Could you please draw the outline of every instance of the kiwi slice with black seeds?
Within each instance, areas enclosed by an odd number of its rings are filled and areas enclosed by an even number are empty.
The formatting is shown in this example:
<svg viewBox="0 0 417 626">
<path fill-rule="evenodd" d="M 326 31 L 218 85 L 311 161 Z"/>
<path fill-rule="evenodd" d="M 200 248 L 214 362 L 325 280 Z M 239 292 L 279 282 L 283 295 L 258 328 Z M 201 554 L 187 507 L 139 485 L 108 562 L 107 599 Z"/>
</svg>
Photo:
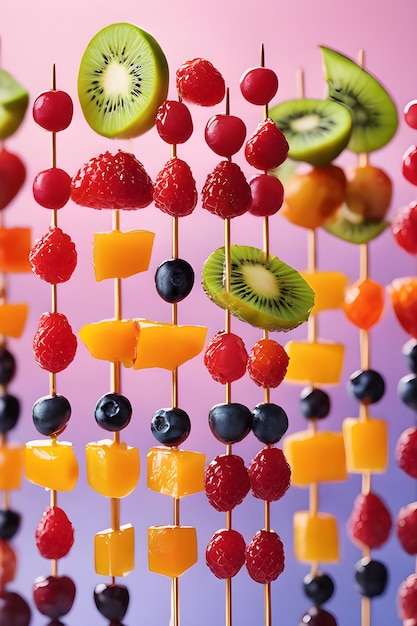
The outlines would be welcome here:
<svg viewBox="0 0 417 626">
<path fill-rule="evenodd" d="M 81 107 L 86 120 L 92 129 L 100 135 L 112 138 L 132 138 L 144 133 L 154 125 L 157 109 L 167 96 L 169 81 L 169 72 L 167 60 L 159 44 L 152 35 L 134 25 L 122 22 L 109 25 L 98 32 L 89 43 L 81 60 L 78 77 L 78 94 Z"/>
<path fill-rule="evenodd" d="M 226 268 L 225 247 L 219 248 L 210 255 L 204 264 L 202 272 L 202 284 L 207 295 L 217 305 L 228 310 L 236 317 L 256 327 L 271 331 L 285 331 L 295 328 L 307 320 L 314 303 L 314 293 L 308 284 L 297 271 L 270 253 L 267 258 L 263 251 L 255 247 L 232 244 L 230 248 L 230 290 L 226 284 Z"/>
<path fill-rule="evenodd" d="M 352 118 L 347 108 L 331 100 L 325 100 L 306 98 L 300 98 L 281 102 L 270 110 L 269 115 L 284 134 L 289 144 L 289 157 L 294 160 L 307 162 L 315 166 L 323 166 L 331 163 L 346 147 L 349 141 L 352 128 Z"/>
<path fill-rule="evenodd" d="M 388 92 L 376 78 L 351 59 L 334 50 L 324 46 L 320 46 L 324 67 L 324 76 L 328 86 L 328 98 L 347 107 L 352 116 L 353 124 L 351 135 L 347 148 L 355 153 L 368 153 L 379 149 L 386 145 L 394 136 L 398 126 L 398 116 L 396 106 Z"/>
<path fill-rule="evenodd" d="M 361 216 L 350 211 L 346 205 L 342 205 L 337 211 L 335 215 L 323 224 L 323 229 L 333 235 L 344 241 L 356 244 L 364 244 L 374 239 L 384 232 L 390 223 L 384 219 L 376 220 L 366 220 Z"/>
</svg>

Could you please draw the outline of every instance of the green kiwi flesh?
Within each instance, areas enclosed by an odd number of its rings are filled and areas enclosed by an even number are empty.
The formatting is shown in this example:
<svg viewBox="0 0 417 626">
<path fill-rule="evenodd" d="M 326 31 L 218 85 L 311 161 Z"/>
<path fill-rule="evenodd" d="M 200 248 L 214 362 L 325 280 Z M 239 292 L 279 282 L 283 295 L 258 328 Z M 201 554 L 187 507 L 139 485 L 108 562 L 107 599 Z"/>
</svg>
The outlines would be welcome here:
<svg viewBox="0 0 417 626">
<path fill-rule="evenodd" d="M 325 100 L 306 98 L 300 98 L 285 101 L 275 106 L 270 110 L 269 114 L 283 133 L 289 144 L 289 157 L 297 161 L 303 161 L 315 166 L 329 165 L 346 147 L 349 141 L 352 128 L 352 117 L 347 108 L 331 100 Z"/>
<path fill-rule="evenodd" d="M 86 121 L 94 131 L 103 136 L 113 138 L 132 138 L 144 133 L 154 125 L 157 109 L 167 96 L 169 80 L 169 72 L 167 60 L 159 44 L 152 35 L 134 25 L 127 23 L 114 23 L 100 30 L 89 43 L 81 60 L 78 77 L 78 94 L 81 107 Z"/>
<path fill-rule="evenodd" d="M 210 255 L 204 264 L 202 272 L 202 282 L 204 290 L 210 299 L 219 306 L 230 311 L 234 316 L 256 327 L 271 331 L 285 331 L 293 329 L 307 320 L 314 303 L 314 293 L 302 276 L 294 269 L 273 255 L 268 255 L 267 260 L 264 251 L 254 247 L 231 244 L 230 249 L 230 289 L 226 282 L 226 260 L 224 247 L 219 248 Z"/>
<path fill-rule="evenodd" d="M 355 244 L 364 244 L 374 239 L 384 232 L 390 223 L 383 219 L 374 221 L 364 219 L 357 214 L 350 212 L 346 205 L 342 206 L 331 219 L 323 224 L 323 229 L 329 233 L 337 237 L 342 240 Z"/>
<path fill-rule="evenodd" d="M 5 139 L 15 133 L 23 121 L 29 102 L 29 94 L 6 70 L 0 69 L 0 139 Z"/>
<path fill-rule="evenodd" d="M 398 125 L 398 116 L 396 107 L 390 95 L 375 77 L 359 66 L 356 62 L 334 50 L 324 46 L 320 46 L 324 67 L 324 76 L 328 86 L 328 98 L 344 105 L 348 108 L 352 116 L 353 126 L 348 148 L 355 153 L 368 153 L 379 149 L 386 145 L 395 135 Z"/>
</svg>

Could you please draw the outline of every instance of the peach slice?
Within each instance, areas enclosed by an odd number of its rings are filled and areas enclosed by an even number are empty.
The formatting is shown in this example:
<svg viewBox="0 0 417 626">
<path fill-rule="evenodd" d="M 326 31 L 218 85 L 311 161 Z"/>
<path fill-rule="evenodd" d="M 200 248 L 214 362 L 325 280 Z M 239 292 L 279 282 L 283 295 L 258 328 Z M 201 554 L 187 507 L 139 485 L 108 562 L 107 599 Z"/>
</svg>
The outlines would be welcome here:
<svg viewBox="0 0 417 626">
<path fill-rule="evenodd" d="M 100 281 L 109 278 L 126 278 L 135 274 L 148 270 L 155 235 L 153 232 L 142 230 L 137 230 L 122 232 L 118 230 L 105 233 L 95 233 L 93 247 L 93 262 L 96 281 Z"/>
<path fill-rule="evenodd" d="M 140 329 L 136 321 L 132 320 L 104 320 L 99 322 L 89 323 L 82 327 L 78 334 L 92 356 L 97 359 L 113 362 L 120 362 L 126 367 L 132 367 L 136 358 L 137 345 Z"/>
<path fill-rule="evenodd" d="M 24 330 L 29 310 L 28 303 L 5 303 L 0 305 L 0 334 L 9 337 L 19 338 L 22 334 Z"/>
<path fill-rule="evenodd" d="M 289 363 L 285 379 L 286 382 L 290 382 L 303 383 L 315 385 L 338 384 L 342 373 L 344 357 L 344 346 L 340 343 L 320 341 L 314 342 L 292 340 L 286 344 L 285 349 L 289 357 Z"/>
<path fill-rule="evenodd" d="M 31 272 L 31 267 L 29 260 L 29 254 L 32 246 L 31 239 L 31 229 L 24 227 L 16 227 L 14 228 L 0 228 L 0 271 L 8 273 L 16 273 Z"/>
<path fill-rule="evenodd" d="M 313 272 L 300 272 L 301 276 L 305 279 L 315 294 L 315 302 L 311 313 L 317 313 L 324 310 L 336 309 L 341 308 L 343 304 L 345 291 L 348 280 L 346 275 L 337 271 L 317 271 Z"/>
</svg>

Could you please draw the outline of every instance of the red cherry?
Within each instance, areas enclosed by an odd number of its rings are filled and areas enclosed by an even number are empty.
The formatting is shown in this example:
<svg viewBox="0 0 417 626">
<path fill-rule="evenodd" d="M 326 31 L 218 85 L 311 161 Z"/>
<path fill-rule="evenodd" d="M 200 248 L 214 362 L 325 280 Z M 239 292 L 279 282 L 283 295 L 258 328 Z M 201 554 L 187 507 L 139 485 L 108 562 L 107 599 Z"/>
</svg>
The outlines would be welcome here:
<svg viewBox="0 0 417 626">
<path fill-rule="evenodd" d="M 246 135 L 246 127 L 243 121 L 238 117 L 225 114 L 219 114 L 210 118 L 205 127 L 205 140 L 209 147 L 218 155 L 229 158 L 238 152 L 243 145 Z"/>
<path fill-rule="evenodd" d="M 174 100 L 167 100 L 159 106 L 155 119 L 157 131 L 160 137 L 166 142 L 170 144 L 180 144 L 184 143 L 191 137 L 193 130 L 193 124 L 191 115 L 187 106 L 182 102 Z"/>
<path fill-rule="evenodd" d="M 51 90 L 41 93 L 36 99 L 33 106 L 33 117 L 35 122 L 44 129 L 53 132 L 58 132 L 67 128 L 71 124 L 73 113 L 73 103 L 69 94 L 60 90 Z"/>
<path fill-rule="evenodd" d="M 253 177 L 249 182 L 252 195 L 252 202 L 249 208 L 249 212 L 254 215 L 263 217 L 275 215 L 282 206 L 284 197 L 284 188 L 280 180 L 275 176 L 265 173 Z"/>
<path fill-rule="evenodd" d="M 23 597 L 14 592 L 3 592 L 0 597 L 0 626 L 28 626 L 31 620 L 31 611 L 29 606 Z"/>
<path fill-rule="evenodd" d="M 52 619 L 57 619 L 65 615 L 71 610 L 75 598 L 76 588 L 72 579 L 66 576 L 51 576 L 45 577 L 38 577 L 35 581 L 33 591 L 33 597 L 36 606 L 41 613 Z"/>
<path fill-rule="evenodd" d="M 245 99 L 249 102 L 256 105 L 265 105 L 269 103 L 276 94 L 279 86 L 278 78 L 275 72 L 271 69 L 263 67 L 255 67 L 247 70 L 242 76 L 240 80 L 240 86 L 241 92 Z"/>
<path fill-rule="evenodd" d="M 404 111 L 404 118 L 407 124 L 412 128 L 417 129 L 417 100 L 412 100 L 405 106 Z"/>
<path fill-rule="evenodd" d="M 25 166 L 18 155 L 10 152 L 3 147 L 0 151 L 0 210 L 3 210 L 15 197 L 21 188 L 25 180 L 26 174 L 26 170 Z"/>
<path fill-rule="evenodd" d="M 51 209 L 61 209 L 69 200 L 71 192 L 71 177 L 63 170 L 55 167 L 39 172 L 33 181 L 33 195 L 37 203 L 46 208 Z"/>
<path fill-rule="evenodd" d="M 413 145 L 408 148 L 408 149 L 403 156 L 402 163 L 402 172 L 404 177 L 410 182 L 414 185 L 417 185 L 417 146 Z"/>
<path fill-rule="evenodd" d="M 248 163 L 255 168 L 266 171 L 275 169 L 285 161 L 288 155 L 289 147 L 288 143 L 284 135 L 272 119 L 268 118 L 259 124 L 254 132 L 248 139 L 245 146 L 245 156 Z"/>
<path fill-rule="evenodd" d="M 391 224 L 392 232 L 395 240 L 403 249 L 411 254 L 417 254 L 417 202 L 412 202 L 407 206 L 403 207 L 393 216 Z"/>
</svg>

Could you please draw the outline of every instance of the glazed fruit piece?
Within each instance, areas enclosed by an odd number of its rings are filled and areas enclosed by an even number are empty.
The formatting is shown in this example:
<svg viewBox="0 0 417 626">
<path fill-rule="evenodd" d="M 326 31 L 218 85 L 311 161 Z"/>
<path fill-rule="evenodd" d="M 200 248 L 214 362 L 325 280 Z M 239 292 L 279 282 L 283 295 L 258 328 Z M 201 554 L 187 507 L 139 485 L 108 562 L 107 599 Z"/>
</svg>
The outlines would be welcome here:
<svg viewBox="0 0 417 626">
<path fill-rule="evenodd" d="M 319 313 L 320 311 L 341 308 L 344 300 L 346 286 L 349 278 L 344 274 L 337 271 L 317 271 L 312 272 L 300 272 L 301 276 L 305 279 L 315 294 L 315 302 L 311 313 Z"/>
<path fill-rule="evenodd" d="M 24 227 L 14 227 L 12 228 L 0 228 L 0 270 L 9 273 L 31 272 L 31 267 L 28 259 L 31 248 L 31 229 Z"/>
<path fill-rule="evenodd" d="M 130 524 L 125 524 L 116 529 L 109 528 L 97 533 L 94 538 L 94 547 L 95 569 L 96 573 L 103 576 L 122 577 L 130 573 L 134 568 L 134 527 Z"/>
<path fill-rule="evenodd" d="M 299 404 L 302 415 L 307 419 L 324 419 L 329 415 L 331 407 L 331 403 L 329 394 L 321 388 L 309 386 L 303 389 L 300 394 L 300 402 Z"/>
<path fill-rule="evenodd" d="M 126 586 L 114 583 L 109 585 L 100 582 L 94 589 L 94 601 L 97 608 L 102 615 L 109 620 L 118 622 L 123 619 L 128 609 L 130 597 L 128 589 Z"/>
<path fill-rule="evenodd" d="M 356 563 L 354 571 L 355 575 L 356 588 L 362 596 L 370 598 L 376 597 L 383 594 L 386 588 L 388 580 L 388 572 L 386 567 L 382 562 L 365 557 Z"/>
<path fill-rule="evenodd" d="M 226 444 L 236 443 L 243 440 L 251 431 L 252 423 L 252 413 L 247 407 L 239 403 L 233 402 L 222 403 L 217 404 L 210 409 L 208 419 L 209 425 L 211 432 L 216 439 Z"/>
<path fill-rule="evenodd" d="M 402 432 L 397 441 L 395 451 L 395 458 L 400 469 L 413 478 L 417 479 L 417 427 L 409 427 Z"/>
<path fill-rule="evenodd" d="M 407 149 L 402 158 L 402 173 L 405 179 L 413 185 L 417 185 L 417 146 L 413 145 Z"/>
<path fill-rule="evenodd" d="M 315 513 L 308 511 L 297 511 L 294 515 L 294 550 L 296 559 L 300 561 L 313 563 L 317 562 L 330 563 L 334 563 L 338 561 L 340 557 L 337 522 L 336 517 L 330 514 L 321 512 Z"/>
<path fill-rule="evenodd" d="M 123 498 L 130 494 L 136 488 L 140 473 L 140 462 L 138 449 L 123 442 L 113 441 L 109 439 L 105 439 L 97 442 L 91 442 L 86 445 L 86 467 L 87 481 L 90 487 L 103 496 L 110 498 Z"/>
<path fill-rule="evenodd" d="M 242 215 L 249 209 L 251 202 L 251 192 L 249 184 L 237 163 L 226 160 L 220 162 L 206 178 L 201 194 L 202 207 L 211 213 L 223 219 L 234 218 Z"/>
<path fill-rule="evenodd" d="M 0 384 L 6 385 L 11 382 L 16 372 L 16 362 L 15 357 L 4 345 L 0 347 Z"/>
<path fill-rule="evenodd" d="M 52 373 L 57 373 L 67 368 L 71 363 L 75 357 L 77 346 L 77 340 L 67 319 L 63 313 L 54 312 L 42 314 L 39 320 L 38 326 L 32 343 L 34 358 L 40 367 Z"/>
<path fill-rule="evenodd" d="M 222 529 L 213 534 L 206 548 L 206 563 L 210 570 L 217 578 L 222 579 L 232 578 L 238 573 L 245 562 L 245 553 L 246 545 L 243 536 L 234 529 L 231 528 L 227 529 Z"/>
<path fill-rule="evenodd" d="M 392 526 L 392 522 L 391 515 L 384 501 L 375 493 L 370 492 L 366 494 L 359 494 L 355 499 L 352 511 L 347 524 L 348 531 L 352 541 L 360 547 L 365 546 L 372 549 L 382 546 L 387 540 L 390 534 Z"/>
<path fill-rule="evenodd" d="M 173 447 L 158 446 L 150 448 L 147 457 L 147 486 L 152 490 L 177 499 L 190 495 L 204 491 L 205 454 L 188 450 L 184 450 Z"/>
<path fill-rule="evenodd" d="M 204 354 L 204 364 L 213 379 L 222 384 L 230 383 L 239 379 L 245 374 L 247 366 L 248 354 L 243 340 L 237 335 L 233 333 L 224 331 L 220 331 L 210 340 L 206 347 Z"/>
<path fill-rule="evenodd" d="M 362 403 L 366 405 L 378 402 L 383 396 L 385 392 L 385 380 L 379 373 L 371 369 L 366 370 L 358 370 L 350 375 L 347 385 L 347 389 L 350 395 L 354 397 Z"/>
<path fill-rule="evenodd" d="M 159 443 L 169 446 L 177 446 L 184 442 L 189 436 L 191 428 L 191 422 L 188 414 L 183 410 L 177 407 L 172 408 L 167 408 L 159 409 L 153 416 L 151 422 L 151 429 L 152 433 Z"/>
<path fill-rule="evenodd" d="M 11 545 L 6 541 L 0 539 L 0 562 L 1 566 L 0 579 L 0 584 L 3 591 L 6 585 L 14 580 L 16 575 L 17 567 L 17 557 L 15 551 Z"/>
<path fill-rule="evenodd" d="M 246 551 L 246 567 L 251 578 L 256 582 L 263 584 L 267 584 L 277 579 L 279 575 L 283 572 L 285 565 L 284 547 L 278 534 L 272 530 L 259 530 L 253 537 L 247 546 Z"/>
<path fill-rule="evenodd" d="M 24 462 L 23 448 L 20 444 L 12 443 L 4 443 L 0 447 L 1 454 L 0 461 L 1 472 L 0 479 L 0 489 L 3 490 L 11 490 L 9 491 L 20 489 L 22 481 L 23 471 L 23 460 Z"/>
<path fill-rule="evenodd" d="M 383 313 L 385 301 L 385 291 L 383 286 L 370 278 L 365 278 L 354 283 L 346 290 L 343 305 L 343 310 L 350 322 L 362 330 L 368 330 L 378 323 Z"/>
<path fill-rule="evenodd" d="M 54 284 L 58 284 L 68 281 L 71 277 L 75 269 L 77 262 L 77 254 L 75 245 L 69 236 L 58 227 L 52 224 L 45 235 L 35 241 L 29 255 L 29 261 L 35 275 L 49 283 Z"/>
<path fill-rule="evenodd" d="M 24 450 L 24 465 L 26 478 L 33 483 L 48 489 L 67 492 L 73 490 L 78 480 L 79 470 L 78 462 L 70 443 L 58 441 L 55 439 L 37 440 L 26 442 Z"/>
<path fill-rule="evenodd" d="M 190 294 L 194 284 L 194 271 L 191 265 L 183 259 L 174 258 L 165 261 L 158 266 L 155 275 L 155 284 L 158 295 L 165 301 L 171 304 L 181 302 Z"/>
<path fill-rule="evenodd" d="M 289 358 L 284 348 L 277 342 L 269 338 L 264 338 L 255 343 L 249 354 L 248 361 L 248 374 L 252 381 L 257 385 L 264 388 L 275 388 L 279 386 L 284 379 L 288 366 Z"/>
<path fill-rule="evenodd" d="M 0 305 L 0 333 L 6 337 L 20 338 L 24 331 L 29 312 L 29 306 L 25 303 L 5 303 Z"/>
<path fill-rule="evenodd" d="M 33 598 L 38 611 L 52 619 L 57 619 L 69 613 L 74 603 L 76 592 L 76 588 L 72 579 L 67 576 L 50 576 L 46 577 L 38 577 L 35 581 L 33 591 Z"/>
<path fill-rule="evenodd" d="M 414 129 L 417 128 L 417 100 L 412 100 L 405 105 L 403 113 L 404 119 L 408 126 Z"/>
<path fill-rule="evenodd" d="M 394 239 L 400 246 L 402 249 L 411 254 L 417 254 L 417 202 L 413 201 L 395 212 L 391 220 L 391 228 Z"/>
<path fill-rule="evenodd" d="M 268 104 L 275 96 L 278 90 L 279 83 L 277 75 L 272 69 L 260 66 L 247 69 L 240 78 L 240 89 L 243 96 L 247 101 L 255 105 L 264 106 Z"/>
<path fill-rule="evenodd" d="M 402 278 L 395 278 L 388 287 L 388 290 L 393 308 L 398 321 L 404 330 L 413 337 L 417 338 L 417 279 L 414 277 L 404 277 Z"/>
<path fill-rule="evenodd" d="M 50 506 L 44 512 L 41 520 L 36 529 L 35 536 L 37 548 L 43 557 L 49 559 L 60 559 L 67 555 L 73 545 L 74 539 L 74 530 L 72 524 L 63 510 L 56 506 Z"/>
<path fill-rule="evenodd" d="M 291 481 L 294 486 L 307 486 L 312 483 L 319 483 L 329 481 L 347 480 L 347 475 L 344 443 L 342 433 L 322 430 L 314 434 L 309 430 L 295 432 L 285 438 L 283 448 L 285 456 L 291 468 Z M 305 463 L 305 458 L 309 458 L 309 464 Z M 323 458 L 327 460 L 323 465 Z"/>
<path fill-rule="evenodd" d="M 155 206 L 165 213 L 173 217 L 184 217 L 191 214 L 194 210 L 196 206 L 198 197 L 195 181 L 191 170 L 188 164 L 183 160 L 177 157 L 173 157 L 166 163 L 164 167 L 158 174 L 155 180 L 154 191 L 154 197 Z"/>
<path fill-rule="evenodd" d="M 388 464 L 388 426 L 386 420 L 373 418 L 363 420 L 348 417 L 344 419 L 342 428 L 345 445 L 347 470 L 351 473 L 362 473 L 366 472 L 375 473 L 381 473 L 385 472 Z"/>
<path fill-rule="evenodd" d="M 71 407 L 67 398 L 59 394 L 44 396 L 38 399 L 34 404 L 32 408 L 32 418 L 36 429 L 40 433 L 46 436 L 51 436 L 59 434 L 63 431 L 71 416 Z"/>
<path fill-rule="evenodd" d="M 408 554 L 413 555 L 417 555 L 417 502 L 412 502 L 400 508 L 397 516 L 396 523 L 396 534 L 404 551 Z"/>
<path fill-rule="evenodd" d="M 68 173 L 60 168 L 52 167 L 38 173 L 35 177 L 33 183 L 33 195 L 36 202 L 45 208 L 53 210 L 58 210 L 64 207 L 67 203 L 71 194 L 71 178 Z"/>
<path fill-rule="evenodd" d="M 155 120 L 157 132 L 161 138 L 166 142 L 173 145 L 185 143 L 191 136 L 193 132 L 193 121 L 189 110 L 185 103 L 177 100 L 165 100 L 158 108 Z"/>
<path fill-rule="evenodd" d="M 306 614 L 302 618 L 298 626 L 304 626 L 304 624 L 309 624 L 309 626 L 337 626 L 337 622 L 333 614 L 319 607 L 313 606 L 315 607 L 310 608 Z"/>
<path fill-rule="evenodd" d="M 417 340 L 413 338 L 405 342 L 402 348 L 402 354 L 407 367 L 413 373 L 417 373 Z"/>
<path fill-rule="evenodd" d="M 392 195 L 392 180 L 384 170 L 370 164 L 365 165 L 357 165 L 349 167 L 345 171 L 347 183 L 346 188 L 345 202 L 351 212 L 361 215 L 365 220 L 378 221 L 385 217 L 390 207 Z"/>
<path fill-rule="evenodd" d="M 314 602 L 315 606 L 319 606 L 327 602 L 333 595 L 335 588 L 333 580 L 328 574 L 319 571 L 316 575 L 311 573 L 306 575 L 303 580 L 303 589 L 306 596 Z"/>
<path fill-rule="evenodd" d="M 408 407 L 413 410 L 417 410 L 417 376 L 414 374 L 409 374 L 400 378 L 397 388 L 397 394 L 400 400 Z"/>
<path fill-rule="evenodd" d="M 274 447 L 265 447 L 256 454 L 249 465 L 248 469 L 248 473 L 251 484 L 251 490 L 254 497 L 269 502 L 277 501 L 284 496 L 290 485 L 291 473 L 291 469 L 281 449 Z"/>
<path fill-rule="evenodd" d="M 23 121 L 29 102 L 29 95 L 25 88 L 9 73 L 3 69 L 0 69 L 0 140 L 4 140 L 14 134 L 18 129 Z"/>
<path fill-rule="evenodd" d="M 127 278 L 138 273 L 148 271 L 155 235 L 153 232 L 142 230 L 121 231 L 117 230 L 104 233 L 94 233 L 93 248 L 93 259 L 94 273 L 96 281 L 100 281 L 110 278 Z"/>
<path fill-rule="evenodd" d="M 96 421 L 101 428 L 111 432 L 119 432 L 129 425 L 132 415 L 132 406 L 128 398 L 119 393 L 108 393 L 101 397 L 97 403 L 95 409 L 94 414 Z"/>
<path fill-rule="evenodd" d="M 207 497 L 210 505 L 218 511 L 223 512 L 230 511 L 243 501 L 250 489 L 250 482 L 247 470 L 245 466 L 242 458 L 234 454 L 226 454 L 217 456 L 210 462 L 205 471 L 204 484 Z"/>
<path fill-rule="evenodd" d="M 0 509 L 0 539 L 1 539 L 7 542 L 11 540 L 18 532 L 20 528 L 21 520 L 21 515 L 17 512 L 9 508 L 10 509 Z"/>
<path fill-rule="evenodd" d="M 264 173 L 252 177 L 249 182 L 251 191 L 252 200 L 249 209 L 249 213 L 256 216 L 267 217 L 276 214 L 280 209 L 283 203 L 284 197 L 284 187 L 280 180 L 276 176 Z"/>
<path fill-rule="evenodd" d="M 0 151 L 0 210 L 5 209 L 15 197 L 23 185 L 26 177 L 26 167 L 18 155 L 9 151 L 3 146 Z"/>
<path fill-rule="evenodd" d="M 398 590 L 398 597 L 397 599 L 398 603 L 399 617 L 403 620 L 405 624 L 408 624 L 407 620 L 411 620 L 411 626 L 415 619 L 417 612 L 417 574 L 413 573 L 408 576 L 407 579 L 402 582 Z"/>
<path fill-rule="evenodd" d="M 17 397 L 13 395 L 6 392 L 0 398 L 0 433 L 5 434 L 11 430 L 15 427 L 19 419 L 20 415 L 20 402 Z"/>
<path fill-rule="evenodd" d="M 140 331 L 138 323 L 133 320 L 103 320 L 103 321 L 84 325 L 78 333 L 80 338 L 94 358 L 114 362 L 118 361 L 126 367 L 132 367 L 136 358 L 137 348 L 137 343 Z"/>
<path fill-rule="evenodd" d="M 293 382 L 304 383 L 316 386 L 339 383 L 343 368 L 344 356 L 344 347 L 342 344 L 326 341 L 318 341 L 312 342 L 291 340 L 285 345 L 285 349 L 289 357 L 289 362 L 285 380 L 288 382 Z"/>
<path fill-rule="evenodd" d="M 254 168 L 265 171 L 276 169 L 285 161 L 288 155 L 289 145 L 284 135 L 271 118 L 267 118 L 258 124 L 256 129 L 246 142 L 244 151 L 247 162 Z"/>
<path fill-rule="evenodd" d="M 25 599 L 20 595 L 15 592 L 5 591 L 0 597 L 0 624 L 15 626 L 29 626 L 31 619 L 31 610 Z"/>
<path fill-rule="evenodd" d="M 252 430 L 257 439 L 263 443 L 268 444 L 274 444 L 281 440 L 288 428 L 288 417 L 284 410 L 279 406 L 273 403 L 262 402 L 256 405 L 252 412 Z"/>
<path fill-rule="evenodd" d="M 184 62 L 176 71 L 176 85 L 179 97 L 186 102 L 202 106 L 213 106 L 219 103 L 223 100 L 226 91 L 224 78 L 211 62 L 205 59 L 198 57 Z"/>
<path fill-rule="evenodd" d="M 193 527 L 177 525 L 175 526 L 153 526 L 148 529 L 148 566 L 150 571 L 173 578 L 180 576 L 197 562 L 197 542 L 196 529 Z"/>
<path fill-rule="evenodd" d="M 209 119 L 205 127 L 204 134 L 205 140 L 210 149 L 218 155 L 229 159 L 239 151 L 243 145 L 246 135 L 246 126 L 241 118 L 227 114 L 217 114 Z"/>
<path fill-rule="evenodd" d="M 73 102 L 71 97 L 67 92 L 60 90 L 54 89 L 43 92 L 38 95 L 33 104 L 32 113 L 34 120 L 39 126 L 50 132 L 60 132 L 68 128 L 72 120 L 73 114 Z"/>
</svg>

